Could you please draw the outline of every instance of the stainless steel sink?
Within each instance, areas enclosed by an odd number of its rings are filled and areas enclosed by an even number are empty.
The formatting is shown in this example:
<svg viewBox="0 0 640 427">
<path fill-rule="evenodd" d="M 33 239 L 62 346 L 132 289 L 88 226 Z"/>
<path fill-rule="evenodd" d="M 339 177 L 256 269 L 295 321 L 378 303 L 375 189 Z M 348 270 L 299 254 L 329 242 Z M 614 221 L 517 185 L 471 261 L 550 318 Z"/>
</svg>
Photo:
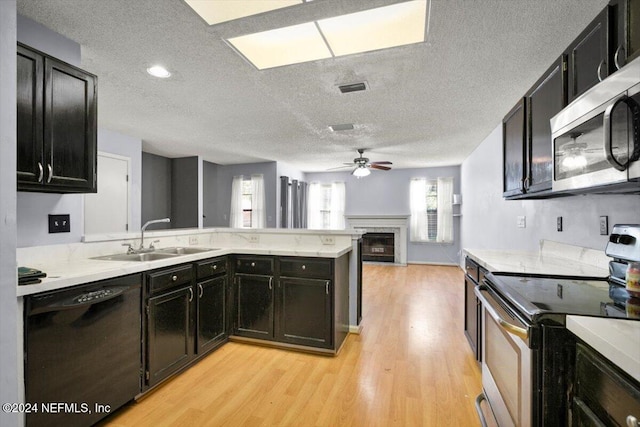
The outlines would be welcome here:
<svg viewBox="0 0 640 427">
<path fill-rule="evenodd" d="M 177 257 L 184 255 L 196 254 L 216 250 L 219 248 L 205 248 L 183 247 L 169 247 L 167 248 L 157 249 L 151 252 L 127 254 L 117 254 L 95 257 L 91 259 L 102 260 L 125 261 L 132 261 L 141 262 L 159 260 Z"/>
<path fill-rule="evenodd" d="M 152 253 L 165 253 L 177 255 L 182 255 L 197 254 L 210 251 L 217 250 L 220 248 L 207 248 L 185 247 L 170 247 L 157 249 Z"/>
<path fill-rule="evenodd" d="M 91 259 L 102 260 L 125 261 L 131 261 L 142 262 L 173 258 L 179 255 L 169 253 L 147 252 L 149 253 L 129 254 L 117 254 L 95 257 Z"/>
</svg>

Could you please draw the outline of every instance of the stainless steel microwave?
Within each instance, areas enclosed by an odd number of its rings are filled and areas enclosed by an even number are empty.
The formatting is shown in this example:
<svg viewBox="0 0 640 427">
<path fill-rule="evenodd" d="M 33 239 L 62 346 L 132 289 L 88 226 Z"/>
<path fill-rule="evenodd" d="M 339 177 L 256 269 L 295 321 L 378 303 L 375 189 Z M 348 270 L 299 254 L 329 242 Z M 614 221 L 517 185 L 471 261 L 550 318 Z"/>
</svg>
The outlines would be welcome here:
<svg viewBox="0 0 640 427">
<path fill-rule="evenodd" d="M 640 194 L 640 57 L 636 59 L 586 92 L 551 119 L 553 154 L 553 177 L 552 192 L 583 193 L 591 192 L 634 193 Z"/>
</svg>

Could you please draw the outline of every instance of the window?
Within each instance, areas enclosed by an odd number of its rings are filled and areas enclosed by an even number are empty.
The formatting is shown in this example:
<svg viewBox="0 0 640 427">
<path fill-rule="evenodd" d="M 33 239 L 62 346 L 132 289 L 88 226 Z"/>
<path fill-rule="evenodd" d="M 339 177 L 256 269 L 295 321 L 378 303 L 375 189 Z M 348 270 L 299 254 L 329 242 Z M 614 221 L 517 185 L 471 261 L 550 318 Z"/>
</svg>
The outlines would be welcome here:
<svg viewBox="0 0 640 427">
<path fill-rule="evenodd" d="M 312 182 L 309 186 L 308 197 L 307 220 L 308 229 L 345 229 L 344 211 L 345 205 L 345 182 L 337 182 L 330 184 Z"/>
<path fill-rule="evenodd" d="M 411 179 L 410 190 L 411 217 L 410 224 L 410 238 L 412 242 L 430 242 L 449 243 L 453 242 L 453 216 L 452 209 L 453 187 L 453 178 L 448 177 L 435 180 L 428 180 L 424 178 Z"/>
<path fill-rule="evenodd" d="M 263 175 L 253 175 L 247 179 L 242 176 L 237 176 L 233 177 L 232 186 L 232 195 L 230 213 L 230 227 L 237 228 L 263 228 L 266 226 L 265 215 L 265 206 L 264 183 Z"/>
</svg>

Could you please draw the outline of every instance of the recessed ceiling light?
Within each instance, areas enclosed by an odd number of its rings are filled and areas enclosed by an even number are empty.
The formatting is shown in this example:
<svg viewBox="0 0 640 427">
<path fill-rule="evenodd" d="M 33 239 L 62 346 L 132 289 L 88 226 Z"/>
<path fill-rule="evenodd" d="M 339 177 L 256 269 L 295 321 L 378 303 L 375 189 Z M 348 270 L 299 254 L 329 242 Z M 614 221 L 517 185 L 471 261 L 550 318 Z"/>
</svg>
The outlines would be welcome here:
<svg viewBox="0 0 640 427">
<path fill-rule="evenodd" d="M 159 65 L 157 65 L 147 68 L 147 73 L 155 77 L 162 78 L 167 78 L 171 76 L 171 73 L 165 68 Z"/>
</svg>

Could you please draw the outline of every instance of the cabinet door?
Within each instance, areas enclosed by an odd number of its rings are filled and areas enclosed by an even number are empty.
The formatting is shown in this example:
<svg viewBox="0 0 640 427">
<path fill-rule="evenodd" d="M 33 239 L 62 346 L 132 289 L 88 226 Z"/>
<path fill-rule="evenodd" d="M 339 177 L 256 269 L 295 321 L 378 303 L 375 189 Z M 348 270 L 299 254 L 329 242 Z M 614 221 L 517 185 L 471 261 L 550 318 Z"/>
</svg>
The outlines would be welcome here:
<svg viewBox="0 0 640 427">
<path fill-rule="evenodd" d="M 96 81 L 94 76 L 51 58 L 45 58 L 44 67 L 45 71 L 44 142 L 44 179 L 51 191 L 63 191 L 96 192 L 97 133 L 96 114 Z"/>
<path fill-rule="evenodd" d="M 478 334 L 479 330 L 478 325 L 478 300 L 474 292 L 475 284 L 472 280 L 465 276 L 465 307 L 464 328 L 465 334 L 474 353 L 476 360 L 480 360 L 479 356 L 478 339 Z"/>
<path fill-rule="evenodd" d="M 553 152 L 550 119 L 566 106 L 566 58 L 563 54 L 554 64 L 538 81 L 527 95 L 527 101 L 528 129 L 527 170 L 525 182 L 525 191 L 528 193 L 552 189 Z"/>
<path fill-rule="evenodd" d="M 640 55 L 640 0 L 613 0 L 609 3 L 611 16 L 610 23 L 612 26 L 610 30 L 612 38 L 610 44 L 611 49 L 609 61 L 614 65 L 612 71 L 616 71 Z"/>
<path fill-rule="evenodd" d="M 198 315 L 197 322 L 197 353 L 201 354 L 215 347 L 226 339 L 225 320 L 226 276 L 221 276 L 204 281 L 197 284 L 198 299 L 197 300 L 197 311 Z"/>
<path fill-rule="evenodd" d="M 147 354 L 148 386 L 152 386 L 185 366 L 193 356 L 193 348 L 191 318 L 191 302 L 193 298 L 193 291 L 191 286 L 187 286 L 149 299 L 148 304 L 148 321 Z"/>
<path fill-rule="evenodd" d="M 273 339 L 274 335 L 274 302 L 273 277 L 269 276 L 236 274 L 237 308 L 236 331 L 237 335 L 261 339 Z"/>
<path fill-rule="evenodd" d="M 42 160 L 43 152 L 43 64 L 44 58 L 40 55 L 18 45 L 17 52 L 17 172 L 18 190 L 21 184 L 26 184 L 39 187 L 44 175 Z"/>
<path fill-rule="evenodd" d="M 328 348 L 332 347 L 332 312 L 333 290 L 331 281 L 327 280 L 306 279 L 281 277 L 278 286 L 279 299 L 278 304 L 279 319 L 276 337 L 278 341 L 301 345 Z"/>
<path fill-rule="evenodd" d="M 607 77 L 609 73 L 609 69 L 612 64 L 608 64 L 609 12 L 608 5 L 569 46 L 567 50 L 568 62 L 568 102 L 571 102 L 580 95 L 603 79 Z"/>
<path fill-rule="evenodd" d="M 523 190 L 525 153 L 524 149 L 525 145 L 525 103 L 523 97 L 518 104 L 508 113 L 503 120 L 503 169 L 504 173 L 503 180 L 503 196 L 507 197 L 522 194 Z"/>
</svg>

